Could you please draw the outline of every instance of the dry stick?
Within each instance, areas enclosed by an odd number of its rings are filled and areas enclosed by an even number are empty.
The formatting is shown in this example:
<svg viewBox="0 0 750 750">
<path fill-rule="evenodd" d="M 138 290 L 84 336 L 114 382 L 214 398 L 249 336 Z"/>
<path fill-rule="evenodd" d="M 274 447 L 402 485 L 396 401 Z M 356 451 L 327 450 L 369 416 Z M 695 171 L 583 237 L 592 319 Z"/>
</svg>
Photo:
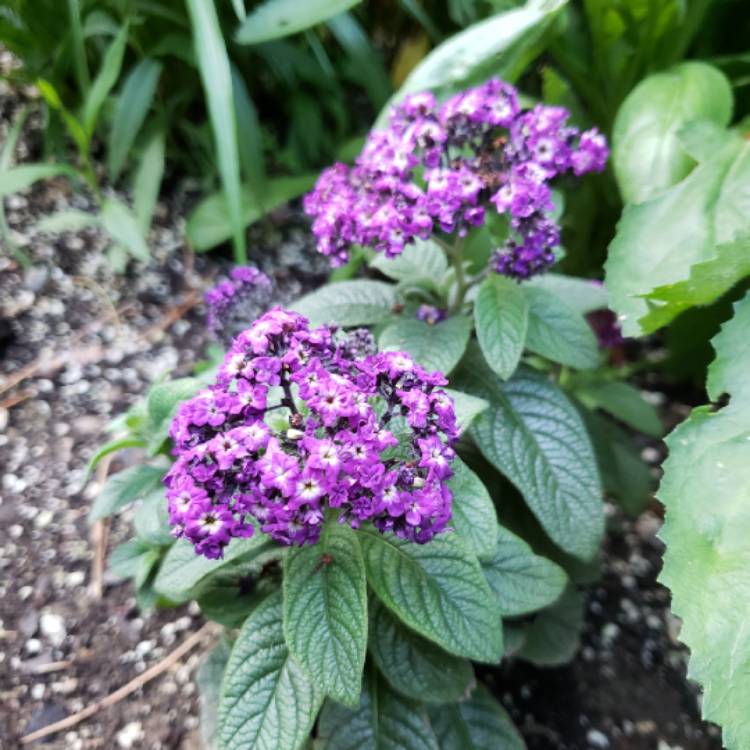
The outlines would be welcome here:
<svg viewBox="0 0 750 750">
<path fill-rule="evenodd" d="M 94 547 L 89 588 L 89 594 L 93 599 L 101 600 L 103 592 L 103 580 L 107 546 L 110 524 L 110 518 L 96 520 L 90 531 L 90 541 Z M 102 459 L 97 467 L 96 482 L 101 491 L 109 470 L 113 456 L 109 454 Z"/>
<path fill-rule="evenodd" d="M 44 727 L 20 738 L 21 744 L 28 744 L 42 738 L 74 726 L 98 712 L 100 709 L 112 706 L 167 670 L 209 635 L 213 634 L 217 626 L 210 622 L 204 625 L 161 661 L 114 692 L 99 701 L 64 719 Z"/>
</svg>

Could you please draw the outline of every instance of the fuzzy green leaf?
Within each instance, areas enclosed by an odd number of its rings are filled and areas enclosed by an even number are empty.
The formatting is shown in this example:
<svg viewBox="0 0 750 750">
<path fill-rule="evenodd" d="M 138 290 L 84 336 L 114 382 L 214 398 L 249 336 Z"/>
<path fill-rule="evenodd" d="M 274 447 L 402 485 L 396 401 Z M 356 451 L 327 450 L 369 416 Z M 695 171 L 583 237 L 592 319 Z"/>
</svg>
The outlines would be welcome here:
<svg viewBox="0 0 750 750">
<path fill-rule="evenodd" d="M 637 430 L 653 437 L 659 437 L 663 435 L 664 429 L 656 409 L 644 399 L 639 390 L 633 386 L 621 381 L 606 381 L 595 383 L 585 384 L 576 390 L 577 397 L 585 404 L 591 408 L 600 408 Z"/>
<path fill-rule="evenodd" d="M 595 310 L 606 309 L 608 305 L 608 295 L 604 285 L 593 280 L 566 276 L 550 272 L 533 277 L 524 283 L 524 287 L 542 288 L 554 294 L 572 308 L 584 315 Z"/>
<path fill-rule="evenodd" d="M 398 281 L 410 281 L 423 278 L 438 282 L 445 274 L 448 269 L 448 263 L 444 252 L 434 241 L 417 239 L 414 243 L 406 246 L 402 253 L 393 258 L 388 258 L 382 253 L 377 253 L 370 263 L 371 267 L 376 269 L 388 277 Z"/>
<path fill-rule="evenodd" d="M 353 706 L 358 706 L 367 642 L 367 591 L 364 564 L 356 534 L 351 528 L 332 519 L 328 521 L 317 544 L 291 550 L 284 565 L 284 631 L 287 644 L 292 655 L 313 679 L 318 687 L 335 700 Z"/>
<path fill-rule="evenodd" d="M 282 623 L 282 597 L 279 591 L 267 599 L 249 616 L 242 628 L 232 649 L 221 688 L 218 715 L 219 750 L 298 750 L 307 740 L 324 695 L 289 655 L 284 639 Z"/>
<path fill-rule="evenodd" d="M 392 535 L 362 529 L 360 533 L 369 583 L 379 599 L 395 613 L 406 625 L 451 653 L 484 662 L 497 663 L 502 655 L 502 633 L 499 624 L 500 614 L 476 559 L 458 536 L 449 532 L 437 536 L 428 544 L 421 545 L 399 539 Z"/>
<path fill-rule="evenodd" d="M 497 539 L 496 531 L 497 517 L 494 504 L 482 481 L 460 458 L 456 457 L 452 465 L 454 474 L 448 482 L 448 486 L 453 494 L 453 502 L 452 506 L 453 516 L 452 523 L 459 535 L 477 556 L 491 555 L 495 548 Z"/>
<path fill-rule="evenodd" d="M 133 502 L 159 486 L 164 475 L 164 468 L 147 465 L 137 465 L 121 471 L 109 477 L 88 514 L 88 519 L 90 523 L 109 516 Z"/>
<path fill-rule="evenodd" d="M 459 433 L 463 433 L 473 422 L 475 418 L 489 407 L 489 402 L 479 397 L 449 388 L 443 388 L 453 401 Z"/>
<path fill-rule="evenodd" d="M 548 606 L 556 601 L 565 587 L 567 580 L 566 574 L 558 565 L 543 557 L 536 555 L 525 541 L 500 525 L 497 531 L 497 544 L 491 556 L 482 560 L 482 569 L 489 584 L 498 599 L 502 615 L 507 617 L 523 615 Z"/>
<path fill-rule="evenodd" d="M 292 306 L 294 310 L 307 317 L 313 326 L 327 323 L 348 327 L 378 324 L 390 315 L 395 301 L 395 286 L 386 283 L 366 280 L 355 280 L 335 283 L 326 285 L 296 301 Z"/>
</svg>

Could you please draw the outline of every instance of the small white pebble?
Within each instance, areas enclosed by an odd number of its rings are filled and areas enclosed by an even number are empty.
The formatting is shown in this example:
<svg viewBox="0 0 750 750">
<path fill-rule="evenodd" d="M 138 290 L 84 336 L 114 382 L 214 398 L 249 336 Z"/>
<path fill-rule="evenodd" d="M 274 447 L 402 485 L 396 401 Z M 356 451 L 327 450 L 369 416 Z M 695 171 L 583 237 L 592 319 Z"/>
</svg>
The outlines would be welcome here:
<svg viewBox="0 0 750 750">
<path fill-rule="evenodd" d="M 138 742 L 143 739 L 144 735 L 141 723 L 137 721 L 129 723 L 121 730 L 117 733 L 116 738 L 118 745 L 124 750 L 128 750 L 134 746 Z"/>
<path fill-rule="evenodd" d="M 58 647 L 62 645 L 67 635 L 65 624 L 63 617 L 55 613 L 47 611 L 42 613 L 40 620 L 40 630 L 43 636 L 45 636 L 53 646 Z"/>
<path fill-rule="evenodd" d="M 610 743 L 606 735 L 600 731 L 592 728 L 587 734 L 587 740 L 590 746 L 597 748 L 608 748 Z"/>
</svg>

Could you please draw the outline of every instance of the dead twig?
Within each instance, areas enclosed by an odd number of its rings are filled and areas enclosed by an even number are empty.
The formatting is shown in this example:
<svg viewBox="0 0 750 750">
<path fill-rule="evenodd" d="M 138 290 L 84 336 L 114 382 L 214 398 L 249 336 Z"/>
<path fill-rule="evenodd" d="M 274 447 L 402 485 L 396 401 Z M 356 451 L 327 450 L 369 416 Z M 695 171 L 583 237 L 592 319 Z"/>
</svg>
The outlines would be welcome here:
<svg viewBox="0 0 750 750">
<path fill-rule="evenodd" d="M 60 660 L 62 661 L 57 661 L 39 665 L 26 670 L 28 673 L 36 675 L 43 675 L 69 668 L 74 663 L 69 660 Z"/>
<path fill-rule="evenodd" d="M 102 709 L 114 705 L 164 672 L 177 662 L 204 639 L 215 635 L 217 626 L 213 623 L 207 623 L 188 638 L 179 646 L 158 663 L 103 699 L 60 721 L 54 723 L 21 737 L 20 742 L 25 745 L 42 738 L 74 726 L 95 714 Z"/>
<path fill-rule="evenodd" d="M 94 548 L 94 553 L 92 561 L 89 589 L 89 595 L 96 600 L 101 600 L 103 592 L 103 581 L 107 547 L 110 525 L 110 518 L 104 518 L 96 521 L 92 526 L 90 532 L 90 540 Z M 100 490 L 106 480 L 113 456 L 109 454 L 102 459 L 97 467 L 96 482 Z"/>
<path fill-rule="evenodd" d="M 22 390 L 8 397 L 0 402 L 0 408 L 10 408 L 36 396 L 38 392 L 35 388 L 30 388 L 28 389 Z"/>
</svg>

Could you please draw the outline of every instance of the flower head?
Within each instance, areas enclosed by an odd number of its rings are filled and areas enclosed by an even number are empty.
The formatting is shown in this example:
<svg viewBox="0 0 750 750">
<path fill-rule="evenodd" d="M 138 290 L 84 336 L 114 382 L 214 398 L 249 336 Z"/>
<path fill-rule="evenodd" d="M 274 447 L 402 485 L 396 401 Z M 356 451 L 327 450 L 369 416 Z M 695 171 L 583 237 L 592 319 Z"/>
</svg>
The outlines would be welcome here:
<svg viewBox="0 0 750 750">
<path fill-rule="evenodd" d="M 404 352 L 375 353 L 370 333 L 345 334 L 325 326 L 312 330 L 304 317 L 275 307 L 236 337 L 219 370 L 215 383 L 181 405 L 170 429 L 177 459 L 165 479 L 170 519 L 175 535 L 189 539 L 202 555 L 217 557 L 232 538 L 252 535 L 254 522 L 279 543 L 298 545 L 316 541 L 328 511 L 355 529 L 368 521 L 377 528 L 422 543 L 445 529 L 451 516 L 451 494 L 444 483 L 451 475 L 452 445 L 458 434 L 452 401 L 441 387 L 448 381 L 439 373 L 427 373 Z"/>
</svg>

